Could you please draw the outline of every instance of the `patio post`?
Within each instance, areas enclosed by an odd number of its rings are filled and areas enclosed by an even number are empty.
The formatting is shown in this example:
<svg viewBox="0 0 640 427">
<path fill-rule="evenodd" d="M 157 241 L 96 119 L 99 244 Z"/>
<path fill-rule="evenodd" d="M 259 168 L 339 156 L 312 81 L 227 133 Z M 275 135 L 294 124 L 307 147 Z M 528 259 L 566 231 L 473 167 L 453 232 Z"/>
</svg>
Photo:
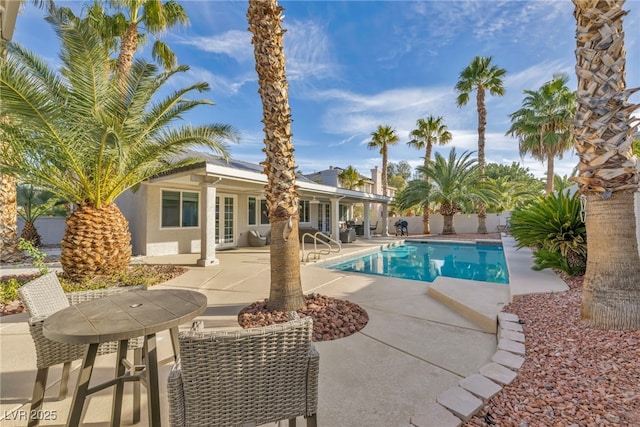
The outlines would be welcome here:
<svg viewBox="0 0 640 427">
<path fill-rule="evenodd" d="M 371 220 L 370 219 L 370 215 L 371 203 L 368 201 L 364 201 L 364 208 L 363 206 L 364 212 L 363 221 L 364 231 L 364 236 L 363 234 L 364 239 L 369 239 L 371 238 L 370 227 Z"/>
<path fill-rule="evenodd" d="M 201 227 L 201 252 L 200 257 L 197 261 L 197 266 L 209 266 L 219 264 L 219 260 L 215 257 L 215 225 L 216 217 L 215 213 L 216 205 L 216 190 L 215 183 L 205 182 L 200 183 L 201 189 L 200 193 L 201 195 L 200 215 Z"/>
</svg>

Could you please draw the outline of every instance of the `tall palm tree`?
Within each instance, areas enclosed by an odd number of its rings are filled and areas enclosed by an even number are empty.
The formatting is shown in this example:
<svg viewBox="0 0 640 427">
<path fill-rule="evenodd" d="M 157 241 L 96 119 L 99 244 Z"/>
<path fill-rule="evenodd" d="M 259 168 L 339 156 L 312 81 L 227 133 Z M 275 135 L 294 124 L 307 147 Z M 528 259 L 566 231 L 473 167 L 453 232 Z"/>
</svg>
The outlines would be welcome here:
<svg viewBox="0 0 640 427">
<path fill-rule="evenodd" d="M 371 139 L 367 146 L 370 149 L 378 149 L 380 154 L 382 155 L 382 189 L 384 197 L 388 195 L 388 177 L 387 173 L 388 161 L 388 145 L 396 145 L 399 141 L 396 131 L 391 126 L 385 125 L 379 125 L 376 131 L 371 133 Z M 388 236 L 388 205 L 384 203 L 383 207 L 381 236 Z"/>
<path fill-rule="evenodd" d="M 447 159 L 438 153 L 435 154 L 435 160 L 428 167 L 420 166 L 415 169 L 430 178 L 429 182 L 422 179 L 410 181 L 405 189 L 396 196 L 396 205 L 402 209 L 407 209 L 417 205 L 423 205 L 425 200 L 437 205 L 439 213 L 443 215 L 443 229 L 442 234 L 456 234 L 454 223 L 454 215 L 464 210 L 471 210 L 479 201 L 490 202 L 496 200 L 491 190 L 478 180 L 479 174 L 477 159 L 471 157 L 472 153 L 466 151 L 458 158 L 454 147 L 452 148 Z"/>
<path fill-rule="evenodd" d="M 627 89 L 625 79 L 626 54 L 624 44 L 623 18 L 628 12 L 622 9 L 625 0 L 573 0 L 577 28 L 576 37 L 577 111 L 573 129 L 579 161 L 577 181 L 581 192 L 586 196 L 586 220 L 588 257 L 582 295 L 581 318 L 589 326 L 607 329 L 640 329 L 640 259 L 636 234 L 636 221 L 634 213 L 634 194 L 638 188 L 639 176 L 636 158 L 631 149 L 636 120 L 631 115 L 639 106 L 628 102 L 628 97 L 639 89 Z"/>
<path fill-rule="evenodd" d="M 443 122 L 443 116 L 435 117 L 431 115 L 425 119 L 419 118 L 416 123 L 416 129 L 412 130 L 409 135 L 411 139 L 407 144 L 417 149 L 425 149 L 424 167 L 428 169 L 431 158 L 432 149 L 434 144 L 444 145 L 452 140 L 452 136 L 447 127 Z M 430 234 L 429 202 L 426 199 L 423 209 L 423 234 Z M 425 174 L 424 179 L 428 181 L 429 177 Z"/>
<path fill-rule="evenodd" d="M 457 98 L 457 103 L 458 107 L 464 106 L 469 102 L 471 93 L 476 90 L 476 102 L 478 117 L 478 149 L 477 151 L 480 180 L 484 180 L 485 168 L 485 140 L 486 120 L 487 114 L 485 102 L 486 90 L 493 96 L 503 96 L 505 93 L 503 79 L 507 71 L 491 63 L 492 57 L 482 57 L 476 56 L 466 68 L 461 71 L 455 89 L 459 94 Z M 486 208 L 484 204 L 480 203 L 477 208 L 478 216 L 478 233 L 487 233 L 486 224 Z"/>
<path fill-rule="evenodd" d="M 506 135 L 517 136 L 519 143 L 519 150 L 521 155 L 529 153 L 536 159 L 547 163 L 546 194 L 552 193 L 554 189 L 554 157 L 562 158 L 563 153 L 573 147 L 573 136 L 570 131 L 570 123 L 575 113 L 575 94 L 566 85 L 569 79 L 566 74 L 556 75 L 551 81 L 543 84 L 537 91 L 529 90 L 523 91 L 526 95 L 521 108 L 509 116 L 512 124 Z"/>
<path fill-rule="evenodd" d="M 342 187 L 348 189 L 353 190 L 360 187 L 364 184 L 364 180 L 362 177 L 353 166 L 349 166 L 338 174 Z"/>
<path fill-rule="evenodd" d="M 254 52 L 260 94 L 263 106 L 264 139 L 266 158 L 263 164 L 268 181 L 266 187 L 266 196 L 271 228 L 272 241 L 270 247 L 271 280 L 270 295 L 267 308 L 273 311 L 287 311 L 296 310 L 306 305 L 301 285 L 298 232 L 299 216 L 299 196 L 296 189 L 296 179 L 291 130 L 291 114 L 288 99 L 288 83 L 286 77 L 283 37 L 285 32 L 281 25 L 283 9 L 276 0 L 250 0 L 247 14 Z"/>
<path fill-rule="evenodd" d="M 159 0 L 110 0 L 115 7 L 124 11 L 126 18 L 126 28 L 121 40 L 117 64 L 117 68 L 121 75 L 127 75 L 133 63 L 133 57 L 140 40 L 140 29 L 144 27 L 146 34 L 157 35 L 179 24 L 186 25 L 189 21 L 188 15 L 183 7 L 176 0 L 169 0 L 163 3 Z M 167 69 L 171 69 L 177 64 L 177 60 L 173 52 L 160 40 L 155 40 L 152 50 L 152 58 L 161 63 Z"/>
<path fill-rule="evenodd" d="M 61 263 L 66 274 L 77 279 L 97 273 L 109 273 L 124 270 L 128 265 L 131 253 L 128 223 L 114 202 L 119 195 L 146 179 L 169 170 L 197 162 L 198 158 L 183 158 L 186 149 L 201 145 L 226 155 L 226 141 L 235 137 L 233 129 L 225 125 L 179 125 L 182 116 L 198 106 L 213 104 L 207 99 L 188 99 L 189 95 L 208 90 L 207 83 L 198 83 L 177 90 L 164 97 L 159 96 L 169 79 L 188 70 L 184 65 L 166 73 L 158 73 L 155 65 L 142 61 L 134 62 L 125 88 L 117 82 L 117 74 L 112 73 L 107 50 L 96 33 L 88 26 L 62 25 L 62 17 L 55 12 L 48 18 L 61 41 L 61 67 L 52 70 L 43 60 L 16 44 L 10 46 L 7 60 L 0 64 L 0 115 L 6 115 L 10 120 L 4 128 L 8 149 L 0 157 L 0 168 L 9 175 L 21 178 L 24 182 L 52 192 L 75 205 L 76 209 L 68 216 L 62 244 Z"/>
<path fill-rule="evenodd" d="M 108 0 L 109 7 L 116 12 L 113 16 L 108 14 L 108 10 L 104 6 L 104 0 L 94 0 L 93 4 L 87 8 L 85 19 L 76 21 L 92 26 L 100 35 L 105 46 L 111 50 L 118 50 L 116 62 L 116 68 L 120 74 L 120 81 L 123 85 L 132 67 L 135 54 L 140 44 L 145 43 L 149 35 L 155 37 L 178 25 L 187 25 L 189 20 L 186 10 L 175 0 L 170 0 L 163 2 L 159 0 Z M 152 58 L 167 70 L 174 68 L 177 64 L 176 54 L 161 39 L 155 39 L 152 49 Z M 75 18 L 72 11 L 68 8 L 62 8 L 63 12 L 70 18 Z"/>
</svg>

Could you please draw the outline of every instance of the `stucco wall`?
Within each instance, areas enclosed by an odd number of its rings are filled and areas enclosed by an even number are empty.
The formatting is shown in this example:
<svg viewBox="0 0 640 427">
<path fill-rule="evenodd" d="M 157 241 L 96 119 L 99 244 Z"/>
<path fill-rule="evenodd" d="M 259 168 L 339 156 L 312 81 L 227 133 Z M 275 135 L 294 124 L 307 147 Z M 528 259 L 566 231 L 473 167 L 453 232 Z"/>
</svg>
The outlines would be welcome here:
<svg viewBox="0 0 640 427">
<path fill-rule="evenodd" d="M 408 231 L 409 235 L 423 234 L 423 223 L 422 216 L 398 216 L 394 217 L 390 217 L 388 221 L 388 229 L 390 234 L 395 234 L 395 222 L 401 219 L 408 221 Z M 478 224 L 476 215 L 459 214 L 454 216 L 454 226 L 457 233 L 476 233 Z M 498 232 L 498 225 L 505 225 L 507 219 L 510 215 L 510 212 L 505 212 L 500 215 L 494 214 L 487 214 L 486 222 L 487 232 Z M 443 229 L 443 216 L 439 214 L 430 214 L 430 228 L 431 234 L 441 234 Z M 380 227 L 377 228 L 379 233 Z M 375 223 L 375 219 L 371 222 Z"/>
<path fill-rule="evenodd" d="M 62 239 L 64 235 L 65 227 L 65 217 L 40 217 L 35 222 L 35 226 L 41 237 L 41 241 L 43 245 L 60 245 Z M 24 226 L 24 220 L 18 216 L 17 226 L 18 224 L 18 235 L 19 237 Z"/>
</svg>

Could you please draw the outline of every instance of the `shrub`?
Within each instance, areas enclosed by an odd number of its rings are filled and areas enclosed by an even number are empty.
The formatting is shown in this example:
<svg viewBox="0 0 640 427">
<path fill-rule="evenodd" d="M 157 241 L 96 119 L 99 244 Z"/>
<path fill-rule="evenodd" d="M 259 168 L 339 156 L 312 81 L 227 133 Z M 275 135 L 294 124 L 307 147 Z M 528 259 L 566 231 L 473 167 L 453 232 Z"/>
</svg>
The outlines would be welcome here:
<svg viewBox="0 0 640 427">
<path fill-rule="evenodd" d="M 0 281 L 0 304 L 7 304 L 19 298 L 18 293 L 18 289 L 24 284 L 15 278 L 10 278 L 5 281 Z"/>
<path fill-rule="evenodd" d="M 580 216 L 580 196 L 577 192 L 570 196 L 567 190 L 535 198 L 530 202 L 515 209 L 512 213 L 510 221 L 510 231 L 516 240 L 519 247 L 534 247 L 534 270 L 540 270 L 546 268 L 560 269 L 570 275 L 580 275 L 585 273 L 587 255 L 586 232 L 585 225 Z"/>
</svg>

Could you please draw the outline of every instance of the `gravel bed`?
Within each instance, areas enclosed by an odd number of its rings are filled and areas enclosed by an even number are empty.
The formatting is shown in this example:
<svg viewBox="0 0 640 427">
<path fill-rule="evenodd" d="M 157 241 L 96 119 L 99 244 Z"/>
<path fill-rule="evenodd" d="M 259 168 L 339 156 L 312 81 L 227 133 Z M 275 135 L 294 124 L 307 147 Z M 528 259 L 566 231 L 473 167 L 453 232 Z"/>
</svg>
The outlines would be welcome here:
<svg viewBox="0 0 640 427">
<path fill-rule="evenodd" d="M 588 328 L 579 322 L 579 315 L 582 287 L 582 278 L 564 278 L 571 288 L 568 292 L 525 296 L 505 307 L 504 311 L 516 314 L 522 320 L 526 342 L 526 357 L 516 379 L 490 400 L 478 414 L 463 425 L 467 427 L 488 425 L 524 427 L 535 426 L 640 426 L 640 331 L 605 331 Z"/>
<path fill-rule="evenodd" d="M 358 305 L 349 301 L 316 294 L 309 294 L 305 296 L 307 306 L 297 311 L 301 319 L 309 315 L 313 320 L 313 328 L 312 341 L 328 341 L 346 337 L 364 328 L 369 320 L 366 310 Z M 238 323 L 245 329 L 265 326 L 288 321 L 287 312 L 271 312 L 266 309 L 268 298 L 254 303 L 242 309 L 238 315 Z"/>
</svg>

